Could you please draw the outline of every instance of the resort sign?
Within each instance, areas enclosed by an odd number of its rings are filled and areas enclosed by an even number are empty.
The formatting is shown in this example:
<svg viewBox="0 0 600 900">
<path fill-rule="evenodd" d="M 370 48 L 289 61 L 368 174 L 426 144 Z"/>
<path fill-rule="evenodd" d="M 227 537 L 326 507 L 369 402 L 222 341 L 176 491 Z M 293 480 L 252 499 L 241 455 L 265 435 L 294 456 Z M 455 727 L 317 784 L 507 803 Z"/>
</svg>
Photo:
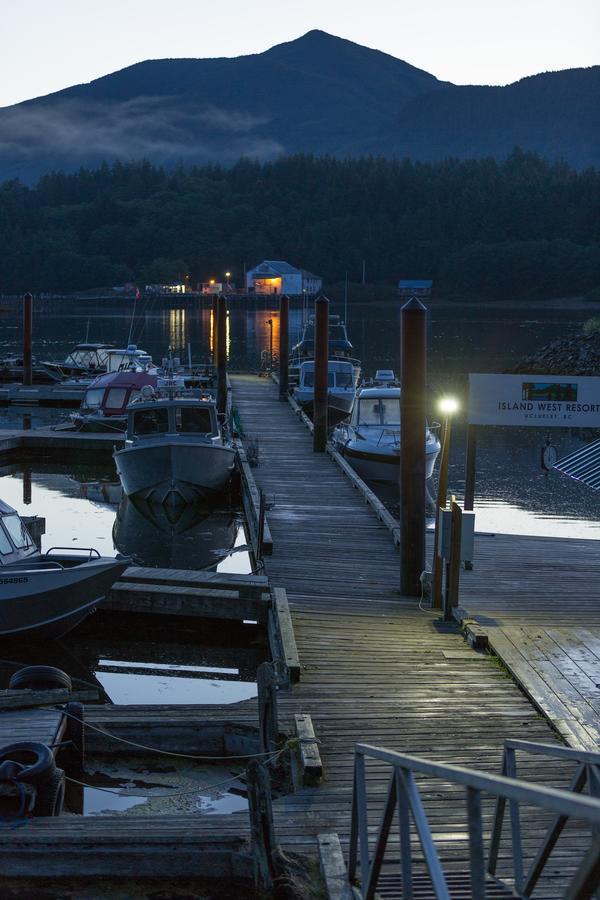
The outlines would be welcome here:
<svg viewBox="0 0 600 900">
<path fill-rule="evenodd" d="M 469 374 L 469 394 L 468 421 L 470 425 L 492 425 L 552 427 L 583 427 L 600 428 L 600 378 L 571 376 L 537 375 Z"/>
</svg>

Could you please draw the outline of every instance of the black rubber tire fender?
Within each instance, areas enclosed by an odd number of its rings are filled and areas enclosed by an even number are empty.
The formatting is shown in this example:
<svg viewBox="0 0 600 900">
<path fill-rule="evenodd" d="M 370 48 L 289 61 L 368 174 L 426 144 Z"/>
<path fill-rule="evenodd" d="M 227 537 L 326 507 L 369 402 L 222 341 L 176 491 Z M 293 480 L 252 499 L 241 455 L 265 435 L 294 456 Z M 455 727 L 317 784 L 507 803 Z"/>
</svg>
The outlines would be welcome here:
<svg viewBox="0 0 600 900">
<path fill-rule="evenodd" d="M 37 795 L 33 811 L 34 817 L 51 816 L 55 817 L 60 815 L 63 809 L 65 794 L 65 775 L 64 770 L 56 767 L 51 778 L 37 789 Z"/>
<path fill-rule="evenodd" d="M 16 781 L 28 783 L 37 786 L 46 782 L 52 777 L 56 769 L 53 752 L 48 746 L 40 742 L 23 741 L 0 747 L 0 763 L 9 760 L 13 760 L 24 767 L 15 776 Z"/>
<path fill-rule="evenodd" d="M 38 665 L 40 666 L 28 666 L 19 670 L 12 675 L 9 684 L 9 689 L 36 689 L 40 690 L 60 688 L 72 691 L 72 681 L 68 674 L 57 668 L 50 666 Z"/>
</svg>

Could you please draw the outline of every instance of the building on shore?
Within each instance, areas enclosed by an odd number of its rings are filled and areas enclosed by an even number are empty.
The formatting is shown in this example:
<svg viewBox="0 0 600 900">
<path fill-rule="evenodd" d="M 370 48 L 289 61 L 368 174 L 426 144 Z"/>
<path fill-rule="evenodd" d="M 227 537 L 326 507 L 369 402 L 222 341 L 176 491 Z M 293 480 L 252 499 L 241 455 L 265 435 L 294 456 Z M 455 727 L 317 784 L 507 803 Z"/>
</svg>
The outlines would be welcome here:
<svg viewBox="0 0 600 900">
<path fill-rule="evenodd" d="M 263 294 L 314 295 L 322 289 L 322 278 L 303 269 L 297 268 L 284 261 L 276 260 L 265 260 L 246 273 L 246 291 L 250 293 Z"/>
<path fill-rule="evenodd" d="M 432 291 L 432 280 L 406 279 L 401 279 L 398 283 L 398 288 L 400 297 L 407 300 L 413 297 L 423 300 L 430 299 Z"/>
</svg>

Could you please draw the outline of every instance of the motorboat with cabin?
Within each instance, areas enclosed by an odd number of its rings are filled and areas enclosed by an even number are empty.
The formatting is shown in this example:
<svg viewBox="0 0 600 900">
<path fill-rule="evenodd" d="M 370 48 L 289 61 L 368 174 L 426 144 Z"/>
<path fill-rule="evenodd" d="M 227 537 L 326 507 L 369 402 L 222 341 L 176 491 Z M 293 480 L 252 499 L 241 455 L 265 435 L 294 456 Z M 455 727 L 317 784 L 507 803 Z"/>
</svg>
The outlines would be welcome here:
<svg viewBox="0 0 600 900">
<path fill-rule="evenodd" d="M 40 552 L 22 519 L 12 507 L 0 500 L 0 638 L 58 638 L 69 632 L 93 611 L 103 599 L 130 562 L 128 557 L 102 557 L 95 549 L 52 548 L 44 553 Z"/>
<path fill-rule="evenodd" d="M 328 359 L 332 361 L 350 361 L 357 371 L 356 375 L 357 381 L 360 376 L 360 361 L 353 357 L 353 346 L 348 337 L 346 325 L 337 315 L 330 315 L 328 322 Z M 298 384 L 300 376 L 300 367 L 306 360 L 314 360 L 315 348 L 315 316 L 310 316 L 304 326 L 301 340 L 293 346 L 289 359 L 289 383 L 291 388 Z"/>
<path fill-rule="evenodd" d="M 378 370 L 372 384 L 361 388 L 356 394 L 349 421 L 341 423 L 334 429 L 331 440 L 335 447 L 347 460 L 361 477 L 367 480 L 387 484 L 398 484 L 399 476 L 401 445 L 400 420 L 400 386 L 391 370 Z M 439 424 L 426 425 L 424 437 L 425 442 L 426 478 L 431 478 L 441 447 L 439 437 Z"/>
<path fill-rule="evenodd" d="M 349 415 L 357 389 L 360 375 L 360 368 L 356 366 L 354 360 L 328 360 L 328 416 L 331 423 L 337 422 Z M 292 389 L 292 396 L 305 412 L 312 415 L 314 402 L 315 364 L 314 360 L 306 360 L 299 365 L 299 375 L 298 384 Z"/>
<path fill-rule="evenodd" d="M 140 397 L 128 406 L 127 434 L 124 448 L 115 450 L 113 456 L 125 495 L 132 497 L 139 497 L 149 502 L 174 505 L 182 502 L 191 503 L 218 493 L 226 488 L 233 474 L 235 463 L 235 451 L 220 426 L 215 400 L 180 396 L 170 387 L 165 398 L 148 386 L 142 390 Z"/>
<path fill-rule="evenodd" d="M 60 362 L 40 361 L 39 366 L 47 370 L 52 379 L 60 381 L 73 378 L 79 379 L 86 378 L 93 378 L 106 372 L 109 364 L 109 355 L 114 349 L 114 344 L 98 343 L 80 343 Z M 128 351 L 115 351 L 123 355 Z"/>
</svg>

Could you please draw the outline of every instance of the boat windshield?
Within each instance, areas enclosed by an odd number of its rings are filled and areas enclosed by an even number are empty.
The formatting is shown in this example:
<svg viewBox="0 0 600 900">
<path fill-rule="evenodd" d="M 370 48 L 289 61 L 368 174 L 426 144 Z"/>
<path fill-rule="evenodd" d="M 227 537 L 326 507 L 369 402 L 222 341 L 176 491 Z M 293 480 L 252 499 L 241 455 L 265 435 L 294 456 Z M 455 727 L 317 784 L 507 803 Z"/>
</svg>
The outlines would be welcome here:
<svg viewBox="0 0 600 900">
<path fill-rule="evenodd" d="M 313 371 L 305 371 L 303 378 L 303 387 L 314 387 L 315 381 L 314 369 Z M 328 374 L 328 387 L 334 387 L 334 374 L 330 371 Z M 338 385 L 341 384 L 338 380 Z M 338 375 L 339 378 L 339 372 Z"/>
<path fill-rule="evenodd" d="M 12 553 L 14 548 L 12 546 L 5 531 L 0 526 L 0 554 L 6 555 Z"/>
<path fill-rule="evenodd" d="M 211 434 L 213 431 L 213 426 L 209 409 L 196 407 L 178 407 L 176 410 L 176 431 L 182 433 L 190 433 Z"/>
<path fill-rule="evenodd" d="M 26 548 L 32 544 L 31 539 L 26 528 L 17 514 L 4 516 L 2 519 L 2 523 L 9 535 L 15 547 L 18 549 Z"/>
<path fill-rule="evenodd" d="M 336 372 L 336 387 L 349 388 L 353 387 L 353 378 L 352 373 L 348 372 Z"/>
<path fill-rule="evenodd" d="M 168 433 L 168 410 L 165 406 L 154 409 L 146 409 L 137 411 L 134 415 L 133 430 L 133 434 L 141 436 L 164 433 Z"/>
<path fill-rule="evenodd" d="M 359 401 L 358 424 L 366 426 L 392 426 L 399 427 L 400 423 L 400 402 L 399 398 L 388 398 L 374 397 L 372 398 L 361 398 Z"/>
<path fill-rule="evenodd" d="M 105 406 L 106 409 L 121 409 L 124 405 L 127 392 L 127 389 L 123 388 L 113 388 L 108 391 Z"/>
</svg>

